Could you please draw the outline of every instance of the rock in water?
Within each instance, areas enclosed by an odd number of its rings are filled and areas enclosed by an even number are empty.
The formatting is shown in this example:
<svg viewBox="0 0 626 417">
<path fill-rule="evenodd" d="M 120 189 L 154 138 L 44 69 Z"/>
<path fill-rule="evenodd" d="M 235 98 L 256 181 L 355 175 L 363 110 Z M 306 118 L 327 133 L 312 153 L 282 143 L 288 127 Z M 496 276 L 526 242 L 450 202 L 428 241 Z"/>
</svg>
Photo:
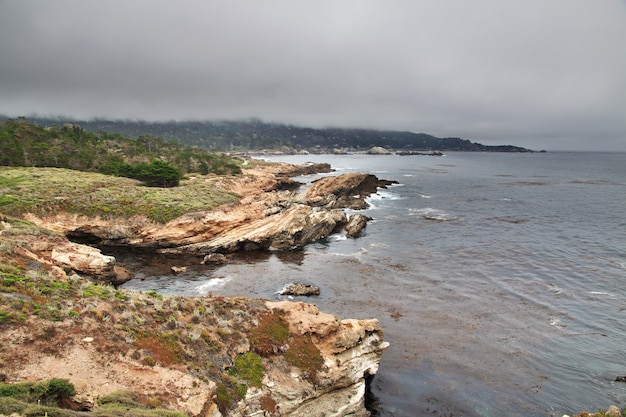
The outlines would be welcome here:
<svg viewBox="0 0 626 417">
<path fill-rule="evenodd" d="M 347 237 L 357 237 L 362 231 L 366 226 L 368 221 L 373 218 L 363 215 L 359 214 L 355 214 L 350 216 L 348 222 L 345 227 Z"/>
<path fill-rule="evenodd" d="M 172 273 L 173 273 L 176 275 L 187 272 L 187 267 L 184 266 L 180 267 L 176 266 L 172 266 L 171 269 Z"/>
<path fill-rule="evenodd" d="M 381 147 L 375 146 L 371 148 L 367 153 L 371 155 L 388 155 L 391 153 L 386 149 Z"/>
<path fill-rule="evenodd" d="M 320 290 L 318 287 L 308 284 L 293 284 L 286 287 L 281 293 L 281 295 L 303 296 L 307 296 L 320 295 Z"/>
<path fill-rule="evenodd" d="M 212 263 L 217 264 L 221 264 L 226 262 L 227 260 L 226 256 L 220 253 L 211 253 L 205 256 L 204 256 L 203 260 L 200 264 L 210 264 Z"/>
</svg>

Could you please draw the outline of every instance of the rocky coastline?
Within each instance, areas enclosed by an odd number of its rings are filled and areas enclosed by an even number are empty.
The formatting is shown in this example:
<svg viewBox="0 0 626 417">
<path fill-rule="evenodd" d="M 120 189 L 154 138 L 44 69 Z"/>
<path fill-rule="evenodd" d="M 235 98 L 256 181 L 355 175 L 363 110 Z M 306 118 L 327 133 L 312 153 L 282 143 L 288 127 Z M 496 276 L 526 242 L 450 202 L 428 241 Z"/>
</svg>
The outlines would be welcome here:
<svg viewBox="0 0 626 417">
<path fill-rule="evenodd" d="M 76 389 L 76 395 L 65 401 L 63 406 L 87 412 L 100 408 L 102 398 L 118 392 L 131 392 L 138 402 L 195 416 L 322 416 L 369 416 L 364 404 L 366 382 L 376 373 L 382 352 L 388 345 L 376 320 L 343 320 L 320 311 L 312 304 L 223 297 L 166 297 L 159 294 L 118 290 L 114 286 L 132 277 L 132 272 L 120 266 L 114 257 L 103 254 L 99 249 L 67 239 L 96 242 L 110 247 L 129 248 L 171 255 L 196 255 L 208 262 L 225 262 L 235 252 L 254 250 L 275 251 L 292 250 L 340 231 L 352 238 L 359 237 L 370 218 L 359 214 L 346 215 L 344 208 L 359 210 L 368 206 L 365 197 L 392 183 L 366 174 L 348 174 L 323 177 L 301 192 L 291 176 L 331 171 L 329 165 L 301 166 L 275 164 L 249 170 L 245 176 L 221 178 L 214 185 L 242 196 L 238 202 L 207 211 L 189 213 L 161 225 L 139 216 L 126 219 L 97 217 L 64 212 L 47 215 L 25 213 L 22 219 L 7 219 L 2 224 L 0 310 L 0 383 L 7 384 L 56 378 L 67 379 Z"/>
</svg>

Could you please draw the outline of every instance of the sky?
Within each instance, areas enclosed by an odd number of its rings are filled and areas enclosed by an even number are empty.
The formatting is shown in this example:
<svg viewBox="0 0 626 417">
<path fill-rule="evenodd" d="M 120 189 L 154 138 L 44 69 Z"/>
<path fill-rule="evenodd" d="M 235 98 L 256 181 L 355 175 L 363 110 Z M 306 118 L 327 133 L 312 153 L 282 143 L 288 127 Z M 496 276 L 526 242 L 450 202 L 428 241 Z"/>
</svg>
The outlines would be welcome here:
<svg viewBox="0 0 626 417">
<path fill-rule="evenodd" d="M 252 118 L 309 127 L 352 127 L 423 132 L 442 137 L 461 137 L 488 145 L 509 144 L 533 149 L 626 151 L 626 0 L 184 0 L 171 1 L 159 0 L 0 0 L 0 114 L 11 116 L 62 116 L 80 119 L 213 120 Z"/>
</svg>

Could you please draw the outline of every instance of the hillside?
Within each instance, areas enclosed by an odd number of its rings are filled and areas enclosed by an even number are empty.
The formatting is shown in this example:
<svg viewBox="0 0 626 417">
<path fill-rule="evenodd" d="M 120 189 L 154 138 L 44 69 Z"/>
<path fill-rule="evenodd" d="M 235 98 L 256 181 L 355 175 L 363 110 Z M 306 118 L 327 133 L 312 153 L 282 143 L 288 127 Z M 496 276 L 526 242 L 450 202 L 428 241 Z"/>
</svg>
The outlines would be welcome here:
<svg viewBox="0 0 626 417">
<path fill-rule="evenodd" d="M 78 124 L 90 133 L 105 132 L 122 135 L 133 138 L 149 135 L 191 146 L 195 146 L 212 151 L 246 151 L 287 147 L 299 150 L 326 152 L 336 149 L 365 150 L 375 146 L 404 151 L 470 151 L 493 152 L 531 152 L 531 150 L 511 145 L 489 146 L 456 137 L 450 138 L 440 138 L 424 133 L 416 133 L 405 131 L 383 131 L 367 129 L 349 129 L 331 128 L 319 129 L 265 122 L 254 119 L 242 121 L 173 121 L 155 122 L 120 120 L 105 120 L 99 119 L 84 121 L 59 118 L 55 119 L 33 118 L 32 121 L 42 126 L 53 126 L 62 127 L 65 123 Z"/>
<path fill-rule="evenodd" d="M 205 150 L 167 141 L 147 133 L 131 139 L 120 134 L 101 131 L 93 133 L 76 124 L 66 123 L 60 126 L 37 124 L 22 118 L 16 120 L 8 119 L 0 122 L 0 166 L 16 166 L 67 168 L 80 171 L 95 172 L 138 179 L 151 186 L 175 186 L 184 174 L 191 172 L 222 174 L 240 174 L 241 160 L 222 154 L 211 153 Z"/>
</svg>

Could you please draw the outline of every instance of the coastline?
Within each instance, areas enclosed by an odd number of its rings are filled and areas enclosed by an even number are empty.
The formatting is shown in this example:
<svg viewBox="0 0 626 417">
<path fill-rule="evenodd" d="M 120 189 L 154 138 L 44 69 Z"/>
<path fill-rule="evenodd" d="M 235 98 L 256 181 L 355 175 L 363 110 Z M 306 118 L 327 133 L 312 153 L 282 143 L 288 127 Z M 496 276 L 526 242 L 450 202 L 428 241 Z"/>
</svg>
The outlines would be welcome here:
<svg viewBox="0 0 626 417">
<path fill-rule="evenodd" d="M 172 297 L 117 289 L 110 285 L 132 276 L 132 271 L 121 271 L 114 258 L 103 254 L 96 248 L 68 241 L 66 236 L 98 237 L 118 246 L 136 242 L 140 248 L 166 253 L 225 254 L 242 250 L 283 250 L 310 243 L 350 223 L 339 207 L 363 207 L 363 198 L 385 183 L 366 175 L 341 176 L 317 184 L 318 191 L 301 194 L 289 191 L 277 192 L 281 187 L 294 185 L 286 178 L 306 168 L 275 164 L 248 174 L 244 176 L 218 179 L 213 184 L 241 196 L 238 203 L 202 214 L 192 213 L 162 225 L 151 224 L 144 219 L 130 218 L 131 226 L 121 221 L 62 213 L 46 216 L 24 214 L 27 221 L 8 216 L 0 231 L 3 237 L 0 296 L 3 303 L 0 326 L 4 341 L 0 352 L 3 384 L 63 377 L 76 388 L 76 394 L 63 405 L 82 412 L 100 407 L 98 400 L 121 390 L 163 408 L 181 411 L 190 415 L 231 416 L 264 413 L 287 415 L 370 415 L 364 406 L 365 383 L 376 373 L 382 352 L 388 345 L 376 320 L 339 320 L 309 304 L 288 302 L 272 303 L 256 299 L 217 297 Z M 207 229 L 227 243 L 209 249 L 193 236 L 207 237 Z M 251 366 L 262 370 L 262 376 L 248 374 Z M 198 224 L 213 225 L 199 233 Z M 258 229 L 272 232 L 258 236 Z M 274 231 L 269 225 L 282 225 Z M 258 331 L 265 326 L 275 330 Z"/>
</svg>

